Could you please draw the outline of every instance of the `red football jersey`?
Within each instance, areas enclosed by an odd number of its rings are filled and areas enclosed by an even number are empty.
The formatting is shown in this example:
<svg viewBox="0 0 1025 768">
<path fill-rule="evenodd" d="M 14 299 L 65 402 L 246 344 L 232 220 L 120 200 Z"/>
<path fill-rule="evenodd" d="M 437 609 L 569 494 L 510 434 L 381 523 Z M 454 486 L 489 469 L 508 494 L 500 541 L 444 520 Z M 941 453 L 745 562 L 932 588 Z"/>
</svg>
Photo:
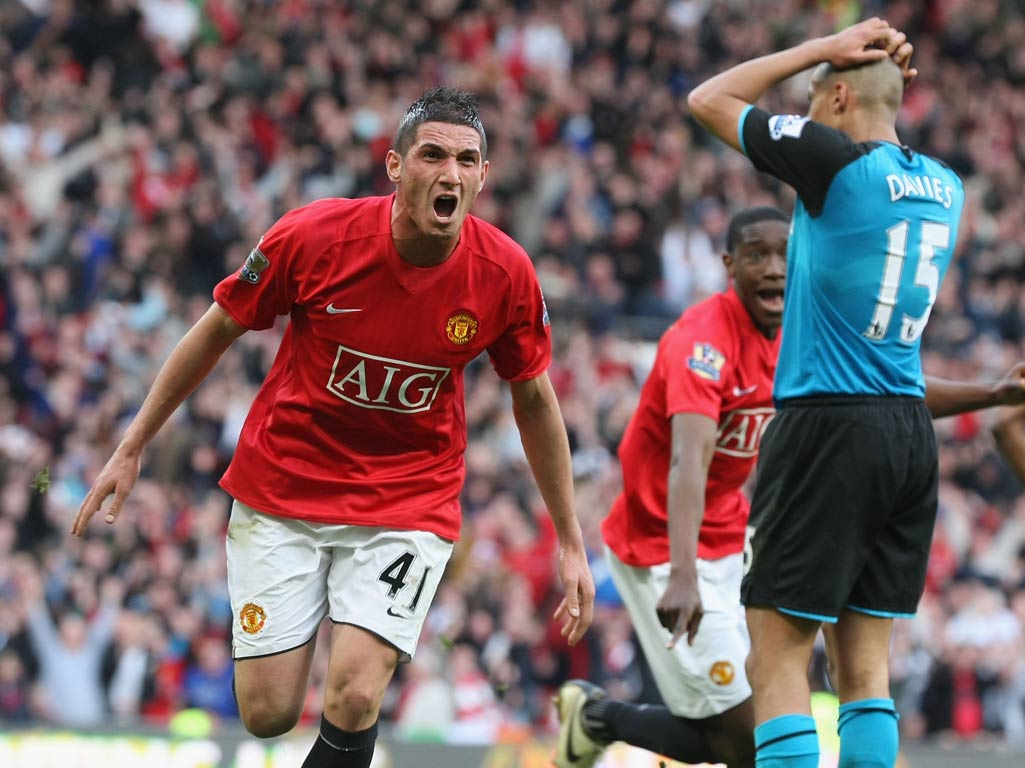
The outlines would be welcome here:
<svg viewBox="0 0 1025 768">
<path fill-rule="evenodd" d="M 411 266 L 399 256 L 391 237 L 392 197 L 322 200 L 286 214 L 265 234 L 239 273 L 223 279 L 214 290 L 215 301 L 238 323 L 253 330 L 270 328 L 278 315 L 290 314 L 290 321 L 273 364 L 249 412 L 232 461 L 220 484 L 228 493 L 259 511 L 305 520 L 430 531 L 450 540 L 458 538 L 466 440 L 463 368 L 484 350 L 504 380 L 526 380 L 542 374 L 550 364 L 551 344 L 546 309 L 530 259 L 521 248 L 498 229 L 469 215 L 455 250 L 441 266 Z"/>
<path fill-rule="evenodd" d="M 686 310 L 661 338 L 653 367 L 641 393 L 639 405 L 627 428 L 619 452 L 625 487 L 602 526 L 605 541 L 621 561 L 640 568 L 670 561 L 667 521 L 668 474 L 671 449 L 671 417 L 678 413 L 695 413 L 710 417 L 718 423 L 717 443 L 708 473 L 704 515 L 699 534 L 698 557 L 714 560 L 743 550 L 749 503 L 740 489 L 755 465 L 761 437 L 773 413 L 772 386 L 781 334 L 771 341 L 760 333 L 732 287 Z"/>
</svg>

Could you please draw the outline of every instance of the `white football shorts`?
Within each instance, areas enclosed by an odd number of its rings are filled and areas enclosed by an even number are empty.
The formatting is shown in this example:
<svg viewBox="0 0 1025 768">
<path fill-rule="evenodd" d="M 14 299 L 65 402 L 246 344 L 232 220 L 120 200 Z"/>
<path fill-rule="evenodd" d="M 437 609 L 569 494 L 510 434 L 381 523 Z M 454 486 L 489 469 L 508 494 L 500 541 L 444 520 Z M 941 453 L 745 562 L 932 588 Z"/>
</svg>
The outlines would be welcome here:
<svg viewBox="0 0 1025 768">
<path fill-rule="evenodd" d="M 688 645 L 685 634 L 672 649 L 665 648 L 673 635 L 659 623 L 656 607 L 668 584 L 670 564 L 666 563 L 646 568 L 636 568 L 623 563 L 606 545 L 605 551 L 613 580 L 630 614 L 634 628 L 665 704 L 674 715 L 695 719 L 704 719 L 724 712 L 740 704 L 752 695 L 744 667 L 750 643 L 739 595 L 743 569 L 743 555 L 739 553 L 721 559 L 697 561 L 698 585 L 704 613 L 693 645 Z"/>
<path fill-rule="evenodd" d="M 228 585 L 233 614 L 233 656 L 237 659 L 271 655 L 302 646 L 315 636 L 325 615 L 333 622 L 355 625 L 376 634 L 401 652 L 401 661 L 409 661 L 415 651 L 419 636 L 454 544 L 430 532 L 310 522 L 261 513 L 235 499 L 226 537 Z"/>
</svg>

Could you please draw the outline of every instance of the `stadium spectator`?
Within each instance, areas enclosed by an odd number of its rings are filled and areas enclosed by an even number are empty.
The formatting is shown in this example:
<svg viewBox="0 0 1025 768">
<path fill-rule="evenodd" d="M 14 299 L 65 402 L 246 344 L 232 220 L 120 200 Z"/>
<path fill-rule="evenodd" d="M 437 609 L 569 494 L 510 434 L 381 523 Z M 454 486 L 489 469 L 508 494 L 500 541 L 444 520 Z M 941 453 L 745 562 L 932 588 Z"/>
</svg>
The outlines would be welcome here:
<svg viewBox="0 0 1025 768">
<path fill-rule="evenodd" d="M 767 204 L 792 209 L 792 195 L 696 128 L 683 98 L 694 85 L 736 61 L 837 29 L 858 5 L 781 0 L 560 3 L 554 13 L 503 0 L 459 4 L 385 0 L 352 3 L 211 1 L 201 4 L 199 37 L 172 56 L 149 35 L 136 0 L 89 3 L 0 3 L 0 646 L 20 655 L 29 680 L 37 674 L 9 569 L 10 553 L 28 556 L 59 597 L 82 557 L 97 558 L 60 535 L 171 347 L 205 310 L 212 285 L 245 258 L 259 234 L 285 211 L 319 197 L 379 194 L 388 189 L 381 165 L 390 137 L 381 135 L 418 91 L 444 81 L 479 91 L 495 163 L 474 210 L 518 239 L 533 257 L 556 326 L 551 374 L 571 433 L 580 517 L 598 571 L 601 567 L 599 522 L 620 489 L 614 453 L 650 365 L 653 343 L 683 306 L 721 288 L 722 269 L 702 266 L 724 245 L 724 220 L 741 208 Z M 924 370 L 952 380 L 995 379 L 1025 355 L 1025 216 L 1022 211 L 1025 102 L 1020 11 L 1008 3 L 910 3 L 900 0 L 860 5 L 909 32 L 924 79 L 909 88 L 899 119 L 902 138 L 951 164 L 967 180 L 968 203 L 956 260 L 937 299 L 923 343 Z M 146 474 L 132 496 L 136 507 L 109 536 L 94 537 L 125 589 L 127 609 L 143 612 L 156 636 L 154 687 L 141 706 L 158 723 L 181 706 L 181 680 L 190 645 L 204 634 L 225 632 L 223 536 L 228 502 L 212 485 L 229 461 L 246 412 L 279 344 L 281 328 L 241 338 L 153 446 Z M 947 595 L 1015 516 L 1023 486 L 993 448 L 988 415 L 937 422 L 941 468 L 940 508 L 926 598 L 934 613 L 905 623 L 908 639 L 895 650 L 893 664 L 913 675 L 934 657 L 951 612 Z M 457 549 L 425 629 L 425 645 L 460 612 L 502 617 L 508 573 L 493 548 L 495 522 L 478 513 L 497 492 L 511 493 L 527 520 L 534 519 L 529 471 L 515 444 L 491 445 L 505 398 L 486 362 L 467 368 L 467 479 L 464 491 L 464 546 Z M 515 686 L 495 644 L 482 664 L 502 699 L 528 693 L 515 718 L 553 728 L 548 698 L 567 677 L 588 677 L 622 698 L 659 702 L 622 608 L 606 587 L 600 616 L 585 643 L 517 654 Z M 495 40 L 555 21 L 571 52 L 569 67 L 498 51 Z M 647 262 L 621 262 L 608 240 L 616 211 L 641 209 Z M 772 94 L 774 111 L 802 113 L 807 102 L 803 86 Z M 687 268 L 698 283 L 684 284 L 663 264 L 680 257 L 680 233 L 691 233 Z M 1017 605 L 1022 558 L 1011 556 L 1012 571 L 1001 575 L 1000 600 Z M 317 722 L 326 657 L 317 657 L 306 719 Z M 158 544 L 178 550 L 182 581 L 155 575 L 172 563 Z M 646 284 L 621 279 L 620 269 L 641 263 Z M 661 317 L 625 315 L 625 307 L 652 307 L 659 298 Z M 56 612 L 88 610 L 71 598 L 51 605 Z M 549 614 L 559 602 L 554 583 L 540 603 Z M 69 161 L 94 161 L 68 179 Z M 1000 735 L 1007 717 L 983 725 Z M 902 706 L 902 727 L 916 719 Z"/>
<path fill-rule="evenodd" d="M 101 675 L 103 658 L 112 639 L 120 602 L 120 586 L 114 579 L 105 583 L 97 615 L 91 619 L 72 612 L 62 613 L 56 626 L 51 618 L 41 581 L 33 571 L 25 571 L 19 583 L 29 637 L 40 668 L 41 707 L 46 718 L 57 725 L 83 727 L 100 725 L 103 721 L 106 710 L 104 690 Z"/>
<path fill-rule="evenodd" d="M 18 654 L 12 651 L 2 651 L 0 655 L 0 720 L 23 724 L 31 721 L 32 715 L 30 704 L 30 687 L 24 663 Z"/>
<path fill-rule="evenodd" d="M 222 718 L 237 718 L 238 708 L 232 688 L 233 676 L 232 661 L 228 645 L 223 637 L 211 634 L 203 637 L 193 644 L 193 661 L 185 669 L 182 687 L 184 704 L 188 707 L 203 709 Z"/>
<path fill-rule="evenodd" d="M 108 653 L 105 666 L 109 672 L 107 687 L 110 711 L 122 723 L 135 723 L 141 714 L 144 703 L 152 693 L 154 682 L 155 661 L 151 649 L 152 643 L 150 639 L 153 626 L 144 614 L 134 611 L 126 610 L 121 612 L 115 630 L 113 643 Z"/>
</svg>

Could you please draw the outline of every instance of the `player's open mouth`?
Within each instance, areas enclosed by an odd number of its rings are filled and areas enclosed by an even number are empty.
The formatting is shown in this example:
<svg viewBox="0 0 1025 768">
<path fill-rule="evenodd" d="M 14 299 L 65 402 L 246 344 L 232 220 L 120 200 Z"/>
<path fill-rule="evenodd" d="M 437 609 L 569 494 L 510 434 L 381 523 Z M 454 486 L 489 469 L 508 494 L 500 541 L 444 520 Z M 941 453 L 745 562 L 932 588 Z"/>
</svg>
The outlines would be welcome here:
<svg viewBox="0 0 1025 768">
<path fill-rule="evenodd" d="M 762 304 L 769 310 L 775 312 L 782 312 L 784 304 L 784 290 L 781 288 L 777 289 L 765 289 L 757 291 L 757 295 Z"/>
<path fill-rule="evenodd" d="M 457 209 L 458 199 L 452 195 L 441 195 L 434 199 L 434 211 L 438 219 L 442 221 L 447 221 L 451 219 Z"/>
</svg>

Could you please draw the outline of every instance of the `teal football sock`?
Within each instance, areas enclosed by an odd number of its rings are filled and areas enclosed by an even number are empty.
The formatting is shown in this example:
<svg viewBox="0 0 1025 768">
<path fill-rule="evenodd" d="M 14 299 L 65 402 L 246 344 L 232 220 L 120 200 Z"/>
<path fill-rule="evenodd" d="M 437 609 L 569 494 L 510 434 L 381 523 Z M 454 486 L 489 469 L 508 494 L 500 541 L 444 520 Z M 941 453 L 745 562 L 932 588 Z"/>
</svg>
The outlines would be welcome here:
<svg viewBox="0 0 1025 768">
<path fill-rule="evenodd" d="M 808 715 L 791 714 L 774 718 L 763 723 L 755 728 L 756 768 L 817 768 L 819 760 L 819 743 L 814 719 Z"/>
<path fill-rule="evenodd" d="M 839 768 L 892 768 L 896 762 L 899 746 L 897 723 L 898 719 L 893 700 L 879 698 L 854 701 L 840 706 L 838 730 L 840 738 Z"/>
</svg>

